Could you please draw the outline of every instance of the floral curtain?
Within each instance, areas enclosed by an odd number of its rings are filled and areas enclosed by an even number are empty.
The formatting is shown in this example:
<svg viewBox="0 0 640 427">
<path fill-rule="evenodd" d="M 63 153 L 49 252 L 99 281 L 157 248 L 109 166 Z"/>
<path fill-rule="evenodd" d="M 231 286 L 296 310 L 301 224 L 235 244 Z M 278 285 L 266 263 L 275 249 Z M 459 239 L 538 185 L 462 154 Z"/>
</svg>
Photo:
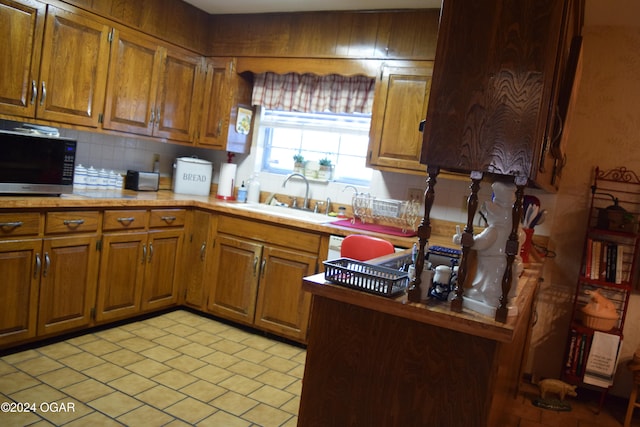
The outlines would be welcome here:
<svg viewBox="0 0 640 427">
<path fill-rule="evenodd" d="M 254 87 L 252 97 L 252 105 L 260 105 L 266 108 L 277 110 L 307 112 L 360 113 L 371 114 L 375 85 L 375 79 L 364 76 L 347 76 L 333 75 L 320 76 L 312 74 L 304 74 L 290 73 L 283 75 L 268 72 L 254 75 Z"/>
</svg>

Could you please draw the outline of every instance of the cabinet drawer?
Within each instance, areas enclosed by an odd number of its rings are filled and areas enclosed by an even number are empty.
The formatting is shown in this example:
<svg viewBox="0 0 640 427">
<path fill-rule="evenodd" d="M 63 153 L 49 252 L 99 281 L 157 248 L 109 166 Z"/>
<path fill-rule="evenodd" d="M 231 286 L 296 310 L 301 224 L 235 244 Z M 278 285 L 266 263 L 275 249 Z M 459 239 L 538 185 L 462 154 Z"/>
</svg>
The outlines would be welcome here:
<svg viewBox="0 0 640 427">
<path fill-rule="evenodd" d="M 305 232 L 299 229 L 288 228 L 276 225 L 268 224 L 256 221 L 250 221 L 233 217 L 221 216 L 218 219 L 218 232 L 228 234 L 240 237 L 244 237 L 253 240 L 280 246 L 313 254 L 318 253 L 320 246 L 320 234 Z"/>
<path fill-rule="evenodd" d="M 46 216 L 45 233 L 64 233 L 87 232 L 95 231 L 98 229 L 99 221 L 99 211 L 61 211 L 59 212 L 48 212 Z"/>
<path fill-rule="evenodd" d="M 147 217 L 147 210 L 105 210 L 103 218 L 103 231 L 114 230 L 140 229 L 146 227 Z"/>
<path fill-rule="evenodd" d="M 150 220 L 149 224 L 150 228 L 180 226 L 184 226 L 185 222 L 186 213 L 186 209 L 155 209 L 151 211 L 150 216 Z"/>
<path fill-rule="evenodd" d="M 0 237 L 4 237 L 30 235 L 36 235 L 39 233 L 40 225 L 40 214 L 36 212 L 29 213 L 19 212 L 14 213 L 0 213 Z"/>
</svg>

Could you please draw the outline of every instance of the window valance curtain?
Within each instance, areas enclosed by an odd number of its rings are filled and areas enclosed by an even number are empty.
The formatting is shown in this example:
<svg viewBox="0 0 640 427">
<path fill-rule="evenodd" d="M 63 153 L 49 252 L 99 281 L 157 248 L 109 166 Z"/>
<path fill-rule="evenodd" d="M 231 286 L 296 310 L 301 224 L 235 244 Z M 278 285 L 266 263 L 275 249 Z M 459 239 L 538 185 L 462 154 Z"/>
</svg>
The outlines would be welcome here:
<svg viewBox="0 0 640 427">
<path fill-rule="evenodd" d="M 307 112 L 358 113 L 371 114 L 375 85 L 375 79 L 364 76 L 319 75 L 290 73 L 283 75 L 268 72 L 254 75 L 254 85 L 252 97 L 252 104 L 276 110 Z"/>
</svg>

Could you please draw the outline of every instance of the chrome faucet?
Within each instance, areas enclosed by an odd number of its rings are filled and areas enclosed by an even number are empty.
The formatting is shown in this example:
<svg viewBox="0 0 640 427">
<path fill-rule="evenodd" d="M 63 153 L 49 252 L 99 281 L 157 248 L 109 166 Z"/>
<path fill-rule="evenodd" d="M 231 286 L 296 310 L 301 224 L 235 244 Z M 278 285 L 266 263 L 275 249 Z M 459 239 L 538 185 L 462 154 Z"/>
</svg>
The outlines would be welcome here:
<svg viewBox="0 0 640 427">
<path fill-rule="evenodd" d="M 348 188 L 352 188 L 354 191 L 356 195 L 360 192 L 358 190 L 355 186 L 351 185 L 347 185 L 343 188 L 343 192 L 347 190 Z"/>
<path fill-rule="evenodd" d="M 306 185 L 305 197 L 304 198 L 302 209 L 305 210 L 309 210 L 309 182 L 305 176 L 299 173 L 290 173 L 285 179 L 282 185 L 283 189 L 286 185 L 286 184 L 289 180 L 291 178 L 295 176 L 299 177 L 303 179 Z"/>
</svg>

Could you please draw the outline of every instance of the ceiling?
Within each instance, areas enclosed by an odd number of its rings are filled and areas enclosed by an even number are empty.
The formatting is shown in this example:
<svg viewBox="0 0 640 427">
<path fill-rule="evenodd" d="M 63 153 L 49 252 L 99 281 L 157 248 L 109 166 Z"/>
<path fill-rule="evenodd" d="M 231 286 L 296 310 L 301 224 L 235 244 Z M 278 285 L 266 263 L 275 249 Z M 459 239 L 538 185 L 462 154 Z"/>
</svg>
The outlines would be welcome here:
<svg viewBox="0 0 640 427">
<path fill-rule="evenodd" d="M 184 0 L 185 2 L 211 14 L 230 14 L 253 13 L 288 12 L 317 11 L 342 10 L 371 10 L 394 9 L 411 9 L 440 8 L 441 0 Z"/>
</svg>

